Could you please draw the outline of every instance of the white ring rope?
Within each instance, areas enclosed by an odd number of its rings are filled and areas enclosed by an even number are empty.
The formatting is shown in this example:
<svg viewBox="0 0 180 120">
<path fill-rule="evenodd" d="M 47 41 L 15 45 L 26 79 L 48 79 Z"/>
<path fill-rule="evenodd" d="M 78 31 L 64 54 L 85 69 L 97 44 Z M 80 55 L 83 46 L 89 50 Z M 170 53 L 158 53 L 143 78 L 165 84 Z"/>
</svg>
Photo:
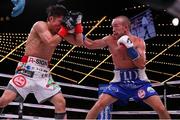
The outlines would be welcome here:
<svg viewBox="0 0 180 120">
<path fill-rule="evenodd" d="M 94 87 L 85 86 L 81 85 L 69 84 L 68 83 L 56 82 L 58 85 L 69 87 L 79 88 L 84 89 L 91 90 L 98 91 L 98 88 Z M 11 78 L 14 76 L 12 75 L 0 73 L 0 77 Z"/>
<path fill-rule="evenodd" d="M 71 87 L 84 89 L 98 91 L 98 88 L 94 87 L 85 86 L 81 85 L 69 84 L 68 83 L 56 82 L 58 84 L 62 86 Z M 166 82 L 167 85 L 180 84 L 180 80 L 175 80 L 177 81 L 172 81 Z M 0 73 L 0 77 L 11 78 L 14 76 L 12 75 L 2 73 Z M 154 83 L 152 83 L 153 88 L 154 87 L 158 86 L 162 86 L 165 84 L 158 83 L 160 84 Z"/>
<path fill-rule="evenodd" d="M 111 114 L 118 114 L 127 115 L 132 114 L 130 115 L 143 114 L 158 114 L 154 111 L 112 111 Z M 78 88 L 91 90 L 98 91 L 98 88 L 86 86 L 70 84 L 66 83 L 61 83 L 57 82 L 58 84 L 62 86 Z M 54 109 L 54 106 L 38 104 L 24 103 L 23 102 L 23 106 L 28 107 L 40 108 L 49 109 Z M 98 100 L 97 98 L 93 98 L 78 96 L 73 95 L 63 94 L 66 98 L 74 98 L 79 99 L 96 101 Z M 87 113 L 89 110 L 84 109 L 70 108 L 66 108 L 67 111 L 79 112 L 83 113 Z M 23 115 L 23 118 L 30 119 L 42 119 L 44 120 L 49 119 L 54 119 L 52 118 L 41 117 L 31 116 L 27 116 Z M 1 114 L 0 116 L 3 117 L 9 117 L 18 118 L 18 115 L 8 114 Z M 180 94 L 170 94 L 172 95 L 168 95 L 165 97 L 172 98 L 180 98 Z M 0 73 L 0 77 L 12 78 L 14 76 L 12 75 Z M 172 111 L 167 111 L 171 114 L 180 114 L 180 110 L 174 110 Z M 166 84 L 180 84 L 180 80 L 176 81 L 167 82 Z M 19 106 L 19 102 L 12 102 L 8 104 L 11 105 L 15 105 Z M 7 87 L 4 86 L 0 86 L 0 89 L 3 90 Z M 160 85 L 155 84 L 155 86 L 161 86 L 164 84 L 158 84 Z M 134 101 L 131 97 L 130 100 L 130 101 Z M 163 95 L 160 95 L 160 97 L 163 97 Z"/>
<path fill-rule="evenodd" d="M 91 98 L 87 97 L 77 96 L 73 95 L 63 94 L 64 97 L 69 98 L 74 98 L 79 99 L 83 100 L 81 99 L 86 100 L 97 101 L 99 99 L 95 98 Z"/>
<path fill-rule="evenodd" d="M 91 90 L 98 91 L 98 88 L 86 86 L 78 85 L 71 84 L 65 83 L 61 83 L 57 82 L 58 84 L 62 86 L 71 87 L 85 89 Z M 65 94 L 63 95 L 67 98 L 73 98 L 87 100 L 97 101 L 99 99 L 95 98 L 91 98 L 87 97 L 79 96 Z M 172 95 L 167 95 L 168 98 L 180 98 L 180 94 L 170 94 Z M 0 77 L 12 78 L 14 76 L 12 75 L 0 73 Z M 168 84 L 180 84 L 180 80 L 176 80 L 178 81 L 172 81 L 165 83 Z M 7 87 L 4 86 L 0 86 L 0 89 L 3 90 Z M 154 84 L 155 88 L 157 86 L 162 86 L 162 84 L 156 85 L 158 84 Z M 131 101 L 135 101 L 131 98 L 129 100 Z M 163 97 L 163 95 L 160 95 L 160 97 Z"/>
<path fill-rule="evenodd" d="M 85 100 L 97 101 L 99 99 L 95 98 L 92 98 L 80 96 L 71 95 L 67 94 L 63 94 L 64 97 L 69 98 L 74 98 L 78 99 Z M 0 86 L 0 90 L 3 90 L 7 88 L 4 86 Z"/>
<path fill-rule="evenodd" d="M 144 114 L 145 116 L 145 114 L 149 115 L 154 114 L 158 114 L 154 111 L 114 111 L 110 113 L 112 114 L 125 115 L 131 115 L 129 114 L 134 115 Z M 168 112 L 171 114 L 178 115 L 180 115 L 180 110 L 169 110 Z"/>
<path fill-rule="evenodd" d="M 99 99 L 95 98 L 92 98 L 80 96 L 71 95 L 67 94 L 62 94 L 65 96 L 63 97 L 70 98 L 74 98 L 78 99 L 85 100 L 97 101 Z M 180 98 L 180 94 L 171 94 L 169 95 L 165 96 L 168 98 Z M 4 86 L 0 86 L 0 90 L 3 90 L 7 87 Z M 134 101 L 131 97 L 129 100 L 130 101 Z M 163 96 L 164 95 L 160 95 L 161 99 Z"/>
<path fill-rule="evenodd" d="M 11 78 L 14 76 L 12 75 L 2 73 L 0 73 L 0 77 Z"/>
<path fill-rule="evenodd" d="M 119 115 L 138 115 L 142 114 L 147 115 L 153 115 L 151 114 L 155 115 L 158 114 L 154 111 L 115 111 L 111 112 L 112 116 L 113 114 L 116 115 L 118 114 Z M 42 117 L 35 116 L 31 116 L 23 115 L 23 119 L 38 120 L 54 120 L 54 118 Z M 0 114 L 0 117 L 7 118 L 14 118 L 18 119 L 19 116 L 14 114 Z M 168 114 L 175 115 L 180 115 L 180 110 L 172 110 L 168 111 L 170 113 Z"/>
<path fill-rule="evenodd" d="M 112 111 L 111 114 L 125 114 L 123 115 L 129 114 L 133 114 L 131 115 L 136 114 L 158 114 L 154 111 Z M 23 106 L 28 107 L 39 108 L 50 109 L 54 109 L 54 106 L 47 105 L 35 104 L 27 103 L 23 103 Z M 67 111 L 79 112 L 83 113 L 87 113 L 89 110 L 84 109 L 70 108 L 66 108 Z M 169 110 L 168 112 L 171 114 L 180 114 L 180 110 Z M 17 105 L 18 107 L 19 103 L 20 102 L 12 102 L 8 105 Z"/>
<path fill-rule="evenodd" d="M 33 116 L 29 116 L 23 115 L 23 119 L 32 120 L 56 120 L 53 118 L 43 117 Z M 12 114 L 0 114 L 0 117 L 5 118 L 13 118 L 17 119 L 20 117 L 18 115 Z"/>
<path fill-rule="evenodd" d="M 48 105 L 37 104 L 27 103 L 23 103 L 23 106 L 28 107 L 38 108 L 49 109 L 54 109 L 54 106 Z M 83 109 L 71 108 L 66 108 L 67 111 L 79 112 L 86 113 L 90 110 Z M 19 102 L 12 102 L 7 105 L 12 105 L 19 106 Z"/>
</svg>

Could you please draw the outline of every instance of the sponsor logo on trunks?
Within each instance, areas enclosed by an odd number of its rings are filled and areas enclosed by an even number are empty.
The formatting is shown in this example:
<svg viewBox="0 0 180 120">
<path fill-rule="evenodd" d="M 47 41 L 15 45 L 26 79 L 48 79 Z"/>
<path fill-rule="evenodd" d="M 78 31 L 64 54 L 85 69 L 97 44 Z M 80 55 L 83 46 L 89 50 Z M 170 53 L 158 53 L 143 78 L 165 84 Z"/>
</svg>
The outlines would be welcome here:
<svg viewBox="0 0 180 120">
<path fill-rule="evenodd" d="M 33 58 L 30 58 L 28 62 L 33 63 L 35 63 L 39 65 L 48 66 L 48 62 L 47 61 L 36 58 L 37 59 Z"/>
<path fill-rule="evenodd" d="M 26 83 L 26 81 L 25 77 L 21 75 L 16 75 L 18 76 L 15 76 L 12 80 L 14 84 L 18 87 L 24 87 Z"/>
<path fill-rule="evenodd" d="M 148 87 L 147 90 L 149 93 L 154 93 L 155 91 L 152 87 Z"/>
<path fill-rule="evenodd" d="M 26 66 L 27 71 L 28 70 L 31 70 L 31 66 Z"/>
<path fill-rule="evenodd" d="M 31 77 L 32 78 L 34 74 L 34 72 L 33 71 L 25 70 L 26 69 L 19 71 L 16 73 L 21 74 L 22 74 L 28 77 Z"/>
<path fill-rule="evenodd" d="M 111 85 L 106 88 L 110 90 L 113 92 L 119 92 L 118 88 L 115 87 Z"/>
<path fill-rule="evenodd" d="M 33 69 L 39 71 L 44 72 L 48 72 L 48 71 L 42 68 L 35 67 L 37 68 Z"/>
<path fill-rule="evenodd" d="M 135 71 L 126 71 L 120 72 L 120 76 L 122 81 L 129 81 L 138 79 L 138 72 L 134 70 Z"/>
<path fill-rule="evenodd" d="M 142 90 L 138 90 L 138 97 L 140 98 L 144 98 L 145 96 L 145 91 L 141 89 Z"/>
<path fill-rule="evenodd" d="M 42 74 L 41 77 L 44 78 L 49 77 L 49 74 Z"/>
</svg>

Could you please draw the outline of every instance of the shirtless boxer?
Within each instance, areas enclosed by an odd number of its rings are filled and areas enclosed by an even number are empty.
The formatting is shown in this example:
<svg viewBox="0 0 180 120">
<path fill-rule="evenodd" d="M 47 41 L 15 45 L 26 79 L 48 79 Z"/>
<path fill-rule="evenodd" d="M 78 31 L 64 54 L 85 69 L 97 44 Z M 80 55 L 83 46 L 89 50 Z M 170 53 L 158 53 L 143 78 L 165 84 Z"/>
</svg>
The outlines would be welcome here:
<svg viewBox="0 0 180 120">
<path fill-rule="evenodd" d="M 46 21 L 39 21 L 34 24 L 27 39 L 27 42 L 25 46 L 25 53 L 18 65 L 16 69 L 16 73 L 9 83 L 6 89 L 0 99 L 0 107 L 2 108 L 4 107 L 14 100 L 20 101 L 24 101 L 26 97 L 30 92 L 34 93 L 34 94 L 39 104 L 47 100 L 49 100 L 55 107 L 55 119 L 62 119 L 66 118 L 66 103 L 64 98 L 61 92 L 61 89 L 59 85 L 55 83 L 51 76 L 49 72 L 50 68 L 48 66 L 51 59 L 54 51 L 57 46 L 63 39 L 67 40 L 71 44 L 79 46 L 83 44 L 82 37 L 82 32 L 81 19 L 82 15 L 78 15 L 75 19 L 66 14 L 68 13 L 64 6 L 57 5 L 53 5 L 47 8 L 47 12 L 48 16 Z M 69 34 L 68 31 L 70 30 L 74 30 L 75 34 Z"/>
<path fill-rule="evenodd" d="M 109 83 L 109 85 L 103 92 L 99 98 L 99 99 L 87 114 L 86 119 L 94 119 L 97 117 L 98 113 L 102 111 L 106 106 L 115 102 L 118 100 L 123 101 L 123 103 L 127 103 L 129 99 L 129 98 L 133 97 L 135 101 L 142 101 L 144 102 L 153 108 L 158 114 L 160 119 L 170 119 L 170 116 L 157 93 L 152 87 L 146 75 L 145 70 L 146 55 L 145 54 L 145 44 L 143 40 L 137 37 L 132 35 L 130 32 L 130 20 L 125 16 L 119 16 L 115 18 L 114 18 L 112 22 L 113 34 L 97 40 L 91 40 L 88 38 L 84 39 L 84 44 L 87 48 L 92 49 L 97 49 L 101 48 L 108 47 L 109 51 L 112 55 L 112 58 L 114 66 L 114 76 L 113 80 Z"/>
</svg>

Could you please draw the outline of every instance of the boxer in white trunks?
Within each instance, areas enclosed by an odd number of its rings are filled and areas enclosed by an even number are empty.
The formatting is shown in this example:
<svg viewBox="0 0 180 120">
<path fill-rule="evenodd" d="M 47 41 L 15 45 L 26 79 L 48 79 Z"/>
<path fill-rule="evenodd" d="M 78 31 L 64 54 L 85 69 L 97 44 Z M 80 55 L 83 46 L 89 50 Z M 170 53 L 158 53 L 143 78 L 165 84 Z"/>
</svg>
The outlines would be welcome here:
<svg viewBox="0 0 180 120">
<path fill-rule="evenodd" d="M 48 7 L 47 12 L 48 16 L 46 21 L 39 21 L 34 24 L 27 39 L 25 47 L 25 53 L 21 60 L 18 64 L 15 75 L 10 81 L 2 96 L 0 98 L 0 107 L 3 108 L 7 105 L 14 100 L 20 101 L 24 101 L 26 97 L 29 93 L 34 93 L 34 94 L 39 104 L 47 100 L 49 100 L 55 107 L 55 119 L 67 119 L 66 110 L 66 103 L 64 98 L 61 92 L 61 89 L 59 85 L 55 83 L 52 77 L 49 72 L 50 69 L 48 65 L 49 65 L 51 59 L 55 49 L 57 46 L 63 39 L 68 41 L 71 44 L 79 46 L 83 44 L 82 38 L 83 38 L 82 34 L 83 30 L 81 25 L 81 21 L 82 15 L 80 14 L 75 17 L 69 16 L 68 12 L 64 6 L 60 5 L 52 5 Z M 74 34 L 69 33 L 70 30 L 74 30 Z"/>
</svg>

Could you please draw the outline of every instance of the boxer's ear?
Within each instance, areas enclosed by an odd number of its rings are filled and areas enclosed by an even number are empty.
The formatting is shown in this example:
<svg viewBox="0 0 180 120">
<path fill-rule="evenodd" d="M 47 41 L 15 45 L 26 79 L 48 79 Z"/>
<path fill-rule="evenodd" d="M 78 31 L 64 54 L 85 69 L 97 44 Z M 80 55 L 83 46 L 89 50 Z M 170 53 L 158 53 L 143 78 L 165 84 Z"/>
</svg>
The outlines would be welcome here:
<svg viewBox="0 0 180 120">
<path fill-rule="evenodd" d="M 53 20 L 53 16 L 49 16 L 48 19 L 48 21 L 52 21 Z"/>
</svg>

